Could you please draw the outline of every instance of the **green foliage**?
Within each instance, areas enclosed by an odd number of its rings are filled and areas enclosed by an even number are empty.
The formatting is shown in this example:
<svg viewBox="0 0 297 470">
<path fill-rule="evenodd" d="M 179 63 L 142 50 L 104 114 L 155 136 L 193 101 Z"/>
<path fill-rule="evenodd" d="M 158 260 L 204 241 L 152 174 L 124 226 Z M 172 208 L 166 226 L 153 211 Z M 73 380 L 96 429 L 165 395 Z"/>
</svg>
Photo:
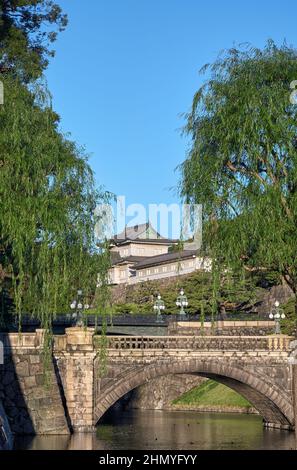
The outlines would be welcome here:
<svg viewBox="0 0 297 470">
<path fill-rule="evenodd" d="M 50 45 L 56 40 L 57 33 L 64 30 L 67 24 L 67 17 L 62 11 L 59 5 L 51 0 L 0 0 L 0 73 L 10 71 L 17 75 L 26 81 L 40 77 L 43 71 L 48 66 L 48 58 L 54 55 L 54 52 L 50 49 Z"/>
<path fill-rule="evenodd" d="M 39 84 L 32 85 L 30 91 L 15 78 L 6 74 L 3 78 L 5 90 L 5 103 L 0 109 L 0 208 L 1 212 L 0 229 L 0 257 L 1 269 L 0 286 L 2 297 L 8 293 L 13 298 L 15 310 L 18 315 L 27 312 L 39 318 L 44 328 L 49 329 L 52 317 L 59 313 L 68 311 L 70 301 L 78 288 L 82 288 L 87 296 L 91 297 L 95 290 L 98 268 L 102 254 L 94 252 L 94 227 L 95 221 L 94 210 L 97 203 L 106 196 L 95 191 L 92 171 L 89 166 L 84 152 L 58 130 L 59 118 L 49 105 L 47 90 Z"/>
<path fill-rule="evenodd" d="M 201 330 L 203 336 L 205 333 L 204 327 L 205 319 L 205 302 L 203 299 L 201 302 L 200 314 Z"/>
<path fill-rule="evenodd" d="M 236 392 L 222 384 L 220 384 L 212 380 L 207 380 L 200 385 L 187 392 L 177 399 L 173 401 L 173 404 L 182 405 L 191 405 L 220 406 L 233 407 L 233 406 L 245 408 L 250 408 L 251 404 L 244 398 Z"/>
<path fill-rule="evenodd" d="M 109 244 L 106 239 L 101 245 L 100 258 L 100 262 L 96 263 L 96 268 L 98 277 L 97 282 L 98 289 L 96 291 L 95 298 L 93 303 L 97 311 L 98 315 L 105 317 L 106 315 L 111 313 L 110 306 L 111 308 L 111 298 L 110 291 L 111 287 L 109 283 L 108 275 L 111 264 L 111 260 L 109 248 Z"/>
<path fill-rule="evenodd" d="M 281 329 L 282 333 L 290 335 L 296 335 L 296 324 L 295 303 L 295 299 L 293 298 L 286 303 L 288 304 L 283 305 L 284 312 L 286 316 L 285 320 L 281 320 Z"/>
<path fill-rule="evenodd" d="M 112 320 L 111 311 L 111 295 L 108 275 L 111 264 L 111 260 L 109 247 L 109 243 L 106 239 L 101 245 L 100 262 L 96 263 L 97 277 L 97 287 L 93 304 L 94 306 L 92 311 L 96 316 L 96 323 L 95 327 L 97 330 L 97 322 L 98 316 L 102 316 L 102 322 L 100 344 L 100 350 L 99 354 L 100 360 L 99 362 L 100 366 L 99 372 L 101 375 L 105 375 L 107 364 L 107 322 L 109 314 Z"/>
<path fill-rule="evenodd" d="M 163 282 L 157 281 L 148 281 L 130 286 L 126 286 L 125 302 L 119 302 L 113 305 L 112 309 L 114 313 L 153 313 L 153 307 L 156 296 L 160 293 L 165 303 L 166 308 L 165 314 L 177 314 L 178 310 L 175 304 L 180 288 L 183 287 L 188 298 L 189 306 L 186 310 L 190 314 L 202 313 L 204 317 L 213 315 L 215 320 L 217 316 L 214 307 L 213 280 L 211 274 L 197 271 L 191 274 Z M 251 274 L 245 274 L 245 276 L 227 275 L 221 276 L 217 294 L 217 300 L 220 305 L 224 305 L 226 310 L 234 312 L 243 309 L 247 310 L 252 307 L 258 297 L 264 290 L 256 285 L 256 281 Z"/>
<path fill-rule="evenodd" d="M 88 164 L 85 152 L 59 130 L 59 116 L 52 110 L 50 93 L 42 82 L 42 74 L 48 64 L 48 58 L 54 54 L 49 45 L 55 41 L 57 33 L 65 28 L 67 20 L 59 5 L 51 0 L 0 0 L 0 79 L 4 86 L 4 104 L 0 108 L 0 327 L 11 327 L 14 312 L 20 318 L 24 311 L 39 319 L 45 332 L 44 338 L 43 359 L 46 383 L 49 382 L 52 342 L 51 321 L 59 313 L 68 312 L 71 300 L 76 297 L 76 291 L 81 288 L 89 304 L 95 295 L 96 281 L 100 283 L 100 293 L 97 302 L 104 314 L 108 303 L 107 271 L 109 266 L 109 253 L 104 246 L 95 250 L 94 229 L 97 221 L 94 212 L 96 204 L 109 201 L 109 194 L 95 190 L 93 172 Z M 102 334 L 102 363 L 104 363 L 106 337 Z"/>
<path fill-rule="evenodd" d="M 126 304 L 122 304 L 114 305 L 114 313 L 131 314 L 135 313 L 139 313 L 139 307 L 134 303 L 124 303 Z"/>
<path fill-rule="evenodd" d="M 180 252 L 184 249 L 184 242 L 181 240 L 180 239 L 177 243 L 170 246 L 169 245 L 168 251 L 169 253 L 173 253 Z"/>
<path fill-rule="evenodd" d="M 297 106 L 290 102 L 290 83 L 297 78 L 297 52 L 285 44 L 279 47 L 269 40 L 263 51 L 248 46 L 230 50 L 221 55 L 213 65 L 207 68 L 210 77 L 195 95 L 191 111 L 187 115 L 185 131 L 192 139 L 192 144 L 186 160 L 181 167 L 181 195 L 186 201 L 203 204 L 203 213 L 205 230 L 204 237 L 205 248 L 222 270 L 227 269 L 239 271 L 243 269 L 260 273 L 266 270 L 277 273 L 297 293 L 297 237 L 296 232 L 297 208 Z"/>
</svg>

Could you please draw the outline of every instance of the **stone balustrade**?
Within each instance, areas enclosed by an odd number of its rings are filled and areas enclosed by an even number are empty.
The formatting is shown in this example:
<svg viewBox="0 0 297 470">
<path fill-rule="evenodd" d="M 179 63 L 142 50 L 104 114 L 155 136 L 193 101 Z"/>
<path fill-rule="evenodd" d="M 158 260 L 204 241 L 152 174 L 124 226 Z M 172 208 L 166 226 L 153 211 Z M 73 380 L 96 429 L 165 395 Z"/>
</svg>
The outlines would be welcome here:
<svg viewBox="0 0 297 470">
<path fill-rule="evenodd" d="M 107 349 L 181 349 L 204 350 L 238 350 L 240 351 L 265 350 L 292 351 L 290 344 L 295 338 L 284 335 L 269 335 L 267 336 L 164 336 L 106 336 Z M 43 339 L 43 330 L 37 330 L 33 333 L 19 333 L 0 334 L 0 340 L 4 348 L 15 349 L 41 348 Z M 54 350 L 59 351 L 79 348 L 93 350 L 92 337 L 93 329 L 88 329 L 87 335 L 83 329 L 80 333 L 81 337 L 79 341 L 77 337 L 78 332 L 75 328 L 68 331 L 73 331 L 72 335 L 54 335 Z M 93 341 L 95 349 L 99 347 L 102 340 L 101 336 L 94 336 Z"/>
<path fill-rule="evenodd" d="M 206 351 L 210 350 L 221 351 L 283 351 L 288 352 L 292 350 L 290 344 L 294 338 L 283 335 L 272 335 L 270 336 L 254 336 L 250 337 L 246 336 L 207 336 L 201 337 L 185 336 L 181 337 L 173 336 L 147 336 L 143 337 L 131 336 L 109 336 L 106 338 L 107 344 L 107 349 L 125 350 L 154 349 L 162 349 L 195 350 Z M 100 347 L 101 337 L 96 336 L 94 340 L 95 347 Z"/>
</svg>

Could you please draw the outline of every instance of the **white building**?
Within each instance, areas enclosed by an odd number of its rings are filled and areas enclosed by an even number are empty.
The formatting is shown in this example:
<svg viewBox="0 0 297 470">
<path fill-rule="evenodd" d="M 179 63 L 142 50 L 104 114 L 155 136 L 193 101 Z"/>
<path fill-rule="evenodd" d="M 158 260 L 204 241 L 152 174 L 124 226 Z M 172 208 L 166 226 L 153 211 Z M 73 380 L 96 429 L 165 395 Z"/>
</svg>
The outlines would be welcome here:
<svg viewBox="0 0 297 470">
<path fill-rule="evenodd" d="M 178 240 L 167 239 L 163 237 L 152 227 L 150 223 L 146 223 L 132 227 L 126 227 L 124 231 L 116 236 L 110 241 L 111 245 L 111 256 L 112 266 L 109 271 L 110 284 L 132 284 L 149 280 L 153 280 L 190 273 L 197 270 L 210 271 L 211 267 L 211 262 L 209 258 L 204 258 L 197 255 L 197 250 L 190 249 L 192 244 L 187 245 L 188 248 L 183 250 L 177 250 Z"/>
</svg>

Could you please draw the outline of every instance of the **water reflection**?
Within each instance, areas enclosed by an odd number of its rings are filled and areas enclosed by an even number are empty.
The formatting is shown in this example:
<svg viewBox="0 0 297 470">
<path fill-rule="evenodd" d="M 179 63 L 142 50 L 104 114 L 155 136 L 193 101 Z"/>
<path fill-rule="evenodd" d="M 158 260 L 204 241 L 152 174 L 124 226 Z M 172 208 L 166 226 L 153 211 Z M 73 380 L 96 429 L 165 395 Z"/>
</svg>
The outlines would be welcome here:
<svg viewBox="0 0 297 470">
<path fill-rule="evenodd" d="M 294 449 L 294 434 L 286 431 L 263 429 L 261 417 L 253 415 L 224 414 L 170 411 L 128 410 L 116 410 L 107 413 L 94 434 L 76 434 L 72 436 L 39 436 L 32 439 L 25 438 L 18 438 L 15 443 L 15 448 L 37 450 L 45 449 L 68 450 L 80 449 L 85 450 L 141 449 L 167 449 L 178 450 L 187 449 L 192 450 L 215 449 Z"/>
</svg>

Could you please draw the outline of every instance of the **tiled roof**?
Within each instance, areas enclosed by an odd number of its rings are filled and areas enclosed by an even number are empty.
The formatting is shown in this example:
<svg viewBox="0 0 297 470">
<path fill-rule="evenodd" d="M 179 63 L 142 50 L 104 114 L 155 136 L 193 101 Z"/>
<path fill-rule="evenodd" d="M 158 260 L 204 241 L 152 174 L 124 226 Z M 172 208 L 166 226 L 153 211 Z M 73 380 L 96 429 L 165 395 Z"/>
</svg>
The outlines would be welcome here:
<svg viewBox="0 0 297 470">
<path fill-rule="evenodd" d="M 172 239 L 160 238 L 154 239 L 150 238 L 144 239 L 137 239 L 133 240 L 129 239 L 121 240 L 114 239 L 115 244 L 118 246 L 126 245 L 131 243 L 140 244 L 161 244 L 170 245 L 178 243 L 178 240 Z"/>
<path fill-rule="evenodd" d="M 126 240 L 133 240 L 138 239 L 141 234 L 147 230 L 147 229 L 152 228 L 149 222 L 148 223 L 136 225 L 131 227 L 127 226 L 125 228 L 122 232 L 114 236 L 114 240 L 116 240 L 120 242 Z"/>
<path fill-rule="evenodd" d="M 176 243 L 177 240 L 168 239 L 161 236 L 153 227 L 149 221 L 148 223 L 136 225 L 131 227 L 126 226 L 124 230 L 120 233 L 114 236 L 111 241 L 118 245 L 126 244 L 132 241 L 136 243 L 147 243 L 145 242 L 154 243 L 162 243 L 167 244 Z M 151 233 L 150 237 L 145 236 L 141 237 L 147 230 Z"/>
<path fill-rule="evenodd" d="M 196 256 L 197 254 L 197 250 L 185 250 L 183 251 L 179 251 L 160 255 L 152 257 L 147 257 L 143 260 L 139 262 L 134 266 L 136 270 L 165 263 L 177 261 L 183 259 L 192 258 Z"/>
<path fill-rule="evenodd" d="M 113 254 L 117 255 L 119 256 L 112 256 L 111 259 L 112 266 L 113 266 L 124 263 L 131 263 L 136 264 L 141 261 L 147 259 L 147 257 L 139 256 L 135 256 L 121 257 L 118 252 Z"/>
</svg>

